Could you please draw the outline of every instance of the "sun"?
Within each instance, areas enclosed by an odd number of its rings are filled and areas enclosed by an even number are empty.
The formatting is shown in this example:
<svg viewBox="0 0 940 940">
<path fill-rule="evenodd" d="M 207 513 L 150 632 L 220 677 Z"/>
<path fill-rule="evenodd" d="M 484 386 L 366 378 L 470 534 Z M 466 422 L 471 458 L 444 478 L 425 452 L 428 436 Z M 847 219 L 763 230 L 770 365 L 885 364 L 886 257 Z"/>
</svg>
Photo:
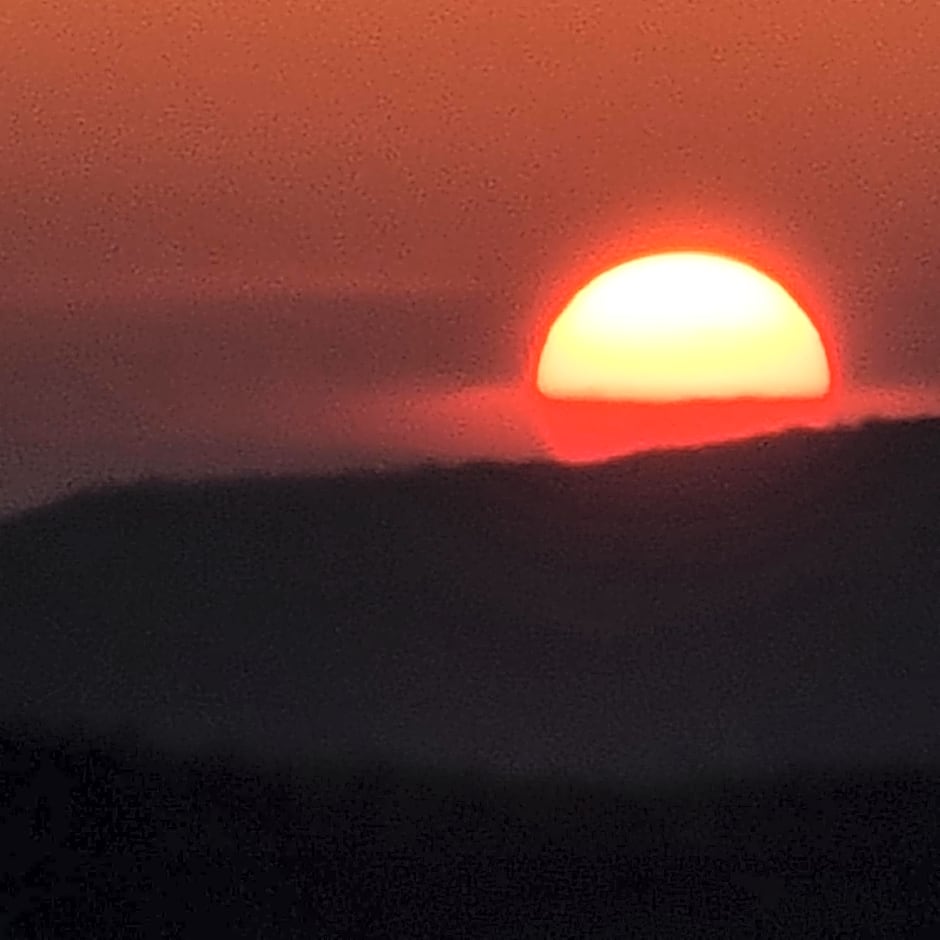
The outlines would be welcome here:
<svg viewBox="0 0 940 940">
<path fill-rule="evenodd" d="M 779 283 L 747 264 L 717 255 L 699 252 L 678 252 L 646 256 L 615 267 L 593 280 L 575 296 L 550 328 L 539 360 L 536 385 L 543 395 L 553 399 L 652 402 L 743 399 L 813 399 L 827 395 L 832 381 L 827 351 L 812 320 Z"/>
<path fill-rule="evenodd" d="M 831 416 L 834 380 L 829 351 L 812 319 L 780 283 L 748 264 L 718 254 L 687 251 L 644 256 L 606 271 L 577 293 L 550 327 L 536 367 L 537 409 L 549 448 L 563 460 L 583 462 L 643 449 L 705 443 L 802 426 L 825 424 Z"/>
</svg>

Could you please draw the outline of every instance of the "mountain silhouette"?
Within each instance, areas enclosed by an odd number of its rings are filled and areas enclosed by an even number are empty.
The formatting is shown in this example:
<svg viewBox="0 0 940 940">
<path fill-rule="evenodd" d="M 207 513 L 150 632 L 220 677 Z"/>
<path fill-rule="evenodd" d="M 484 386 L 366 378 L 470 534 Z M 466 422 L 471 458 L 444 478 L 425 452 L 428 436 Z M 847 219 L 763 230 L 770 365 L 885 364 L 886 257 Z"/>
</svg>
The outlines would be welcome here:
<svg viewBox="0 0 940 940">
<path fill-rule="evenodd" d="M 277 478 L 190 484 L 155 482 L 90 492 L 21 515 L 0 525 L 1 713 L 52 721 L 86 721 L 90 728 L 134 727 L 170 744 L 223 744 L 259 753 L 413 760 L 443 766 L 568 773 L 642 781 L 728 771 L 772 771 L 797 762 L 815 766 L 893 757 L 903 760 L 935 751 L 938 596 L 940 421 L 874 424 L 854 431 L 799 432 L 699 450 L 654 453 L 591 467 L 486 464 L 315 479 Z"/>
<path fill-rule="evenodd" d="M 593 466 L 482 464 L 317 478 L 263 478 L 195 483 L 156 481 L 89 492 L 20 514 L 0 524 L 0 691 L 7 843 L 14 846 L 0 890 L 11 899 L 9 923 L 23 935 L 73 922 L 80 935 L 122 936 L 139 921 L 143 935 L 388 936 L 598 935 L 790 934 L 872 926 L 897 936 L 932 915 L 940 797 L 940 704 L 937 694 L 940 610 L 940 421 L 925 420 L 781 435 L 695 450 L 652 453 Z"/>
<path fill-rule="evenodd" d="M 130 737 L 102 741 L 76 732 L 55 736 L 18 725 L 0 736 L 3 855 L 0 859 L 0 928 L 5 936 L 148 937 L 574 937 L 931 936 L 940 924 L 940 776 L 909 767 L 829 775 L 792 774 L 761 783 L 739 781 L 637 795 L 595 785 L 477 776 L 378 764 L 359 767 L 328 765 L 302 772 L 289 765 L 253 764 L 222 753 L 175 759 Z"/>
</svg>

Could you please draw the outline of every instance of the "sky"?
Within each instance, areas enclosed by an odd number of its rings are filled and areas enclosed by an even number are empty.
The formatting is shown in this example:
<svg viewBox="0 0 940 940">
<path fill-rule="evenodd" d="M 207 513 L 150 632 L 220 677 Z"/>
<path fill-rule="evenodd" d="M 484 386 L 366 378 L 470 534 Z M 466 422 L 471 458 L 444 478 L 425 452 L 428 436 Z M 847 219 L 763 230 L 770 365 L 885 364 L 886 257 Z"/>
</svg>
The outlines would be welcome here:
<svg viewBox="0 0 940 940">
<path fill-rule="evenodd" d="M 940 59 L 940 7 L 914 0 L 739 2 L 515 2 L 189 0 L 108 0 L 89 6 L 62 0 L 5 0 L 0 13 L 0 510 L 88 480 L 147 472 L 323 466 L 400 457 L 524 456 L 540 451 L 522 399 L 534 344 L 563 302 L 591 276 L 638 253 L 676 247 L 728 251 L 779 278 L 835 338 L 855 411 L 890 400 L 915 409 L 935 400 L 940 354 Z"/>
</svg>

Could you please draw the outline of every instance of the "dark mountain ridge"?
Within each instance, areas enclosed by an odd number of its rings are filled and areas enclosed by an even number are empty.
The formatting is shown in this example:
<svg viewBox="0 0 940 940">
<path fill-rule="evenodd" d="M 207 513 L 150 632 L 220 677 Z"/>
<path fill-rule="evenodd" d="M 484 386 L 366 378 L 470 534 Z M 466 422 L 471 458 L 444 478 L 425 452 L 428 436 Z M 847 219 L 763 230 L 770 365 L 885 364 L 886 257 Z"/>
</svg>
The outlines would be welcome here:
<svg viewBox="0 0 940 940">
<path fill-rule="evenodd" d="M 6 936 L 157 937 L 466 937 L 932 936 L 940 922 L 940 776 L 907 767 L 838 774 L 791 774 L 763 783 L 737 781 L 644 794 L 556 781 L 520 780 L 386 766 L 321 766 L 315 773 L 286 765 L 259 766 L 223 753 L 176 759 L 128 737 L 107 741 L 76 733 L 63 738 L 20 726 L 0 734 L 0 838 L 0 926 Z"/>
<path fill-rule="evenodd" d="M 233 742 L 283 753 L 342 754 L 496 769 L 643 778 L 860 760 L 940 758 L 936 737 L 940 556 L 938 552 L 940 421 L 919 421 L 824 432 L 800 432 L 695 451 L 657 453 L 590 467 L 488 464 L 316 479 L 284 478 L 177 484 L 162 481 L 88 493 L 23 514 L 0 525 L 0 661 L 5 672 L 0 710 L 26 718 L 120 720 L 175 742 Z"/>
<path fill-rule="evenodd" d="M 657 453 L 592 467 L 480 465 L 318 479 L 258 479 L 189 484 L 157 482 L 91 491 L 0 524 L 0 928 L 6 936 L 154 937 L 925 936 L 937 931 L 940 852 L 940 590 L 940 420 L 787 435 L 688 452 Z"/>
</svg>

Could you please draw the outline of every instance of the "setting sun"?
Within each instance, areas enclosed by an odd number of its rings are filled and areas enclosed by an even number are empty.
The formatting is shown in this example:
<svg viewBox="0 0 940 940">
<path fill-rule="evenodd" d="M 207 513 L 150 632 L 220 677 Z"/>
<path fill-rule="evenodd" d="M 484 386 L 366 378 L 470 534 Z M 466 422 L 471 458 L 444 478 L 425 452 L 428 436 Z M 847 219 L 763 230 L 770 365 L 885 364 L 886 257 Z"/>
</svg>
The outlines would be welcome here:
<svg viewBox="0 0 940 940">
<path fill-rule="evenodd" d="M 622 401 L 644 403 L 744 399 L 815 399 L 827 395 L 831 382 L 829 360 L 817 329 L 795 300 L 777 282 L 746 264 L 708 253 L 683 252 L 646 256 L 618 266 L 593 280 L 575 296 L 551 327 L 538 363 L 537 386 L 543 395 L 558 400 Z"/>
<path fill-rule="evenodd" d="M 751 266 L 724 256 L 701 252 L 675 252 L 644 256 L 606 271 L 578 292 L 552 324 L 539 357 L 535 382 L 538 392 L 536 409 L 546 443 L 560 460 L 583 462 L 651 448 L 694 445 L 766 433 L 797 426 L 817 426 L 829 420 L 833 404 L 833 375 L 828 351 L 813 320 L 780 284 Z"/>
</svg>

